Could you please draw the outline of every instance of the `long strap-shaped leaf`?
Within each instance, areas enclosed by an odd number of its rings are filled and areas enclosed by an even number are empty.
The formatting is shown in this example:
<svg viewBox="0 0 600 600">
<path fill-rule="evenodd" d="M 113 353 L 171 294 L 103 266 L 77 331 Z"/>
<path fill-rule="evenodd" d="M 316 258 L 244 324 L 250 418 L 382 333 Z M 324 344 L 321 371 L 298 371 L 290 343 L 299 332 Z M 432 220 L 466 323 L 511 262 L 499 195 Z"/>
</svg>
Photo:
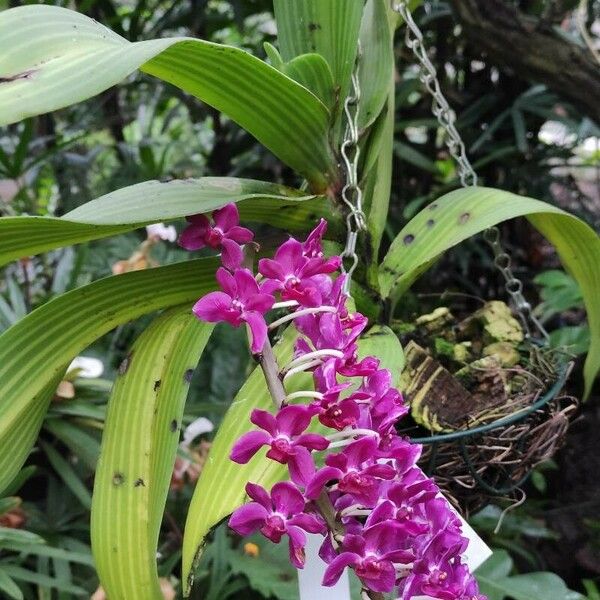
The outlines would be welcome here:
<svg viewBox="0 0 600 600">
<path fill-rule="evenodd" d="M 469 188 L 454 191 L 435 201 L 413 218 L 402 230 L 392 244 L 381 266 L 380 273 L 380 283 L 382 295 L 397 298 L 443 253 L 460 242 L 498 223 L 515 217 L 524 216 L 554 245 L 564 266 L 577 281 L 581 288 L 587 312 L 591 333 L 591 343 L 585 366 L 585 396 L 589 394 L 594 379 L 600 368 L 600 237 L 580 219 L 546 203 L 500 190 L 488 188 Z"/>
<path fill-rule="evenodd" d="M 308 196 L 285 186 L 257 181 L 232 178 L 207 177 L 199 179 L 177 180 L 167 183 L 150 181 L 126 187 L 93 200 L 70 212 L 62 218 L 42 217 L 5 217 L 0 220 L 0 265 L 20 257 L 32 255 L 55 248 L 102 238 L 133 230 L 143 225 L 180 218 L 187 215 L 208 212 L 229 202 L 238 202 L 242 220 L 266 223 L 291 231 L 307 229 L 321 217 L 328 218 L 334 231 L 338 219 L 333 206 L 322 197 Z"/>
<path fill-rule="evenodd" d="M 118 325 L 140 316 L 166 307 L 192 302 L 215 286 L 214 273 L 218 265 L 217 259 L 200 259 L 149 270 L 108 277 L 60 296 L 32 312 L 0 336 L 0 448 L 10 448 L 10 452 L 0 453 L 6 460 L 0 473 L 0 492 L 8 485 L 24 462 L 41 426 L 51 395 L 46 390 L 62 373 L 63 367 L 91 343 Z"/>
<path fill-rule="evenodd" d="M 104 589 L 111 600 L 127 600 L 137 598 L 162 600 L 156 562 L 156 552 L 160 527 L 177 448 L 182 417 L 190 379 L 188 375 L 195 367 L 213 329 L 212 325 L 198 322 L 188 307 L 171 310 L 158 318 L 145 330 L 133 346 L 127 366 L 118 377 L 110 400 L 94 488 L 91 524 L 92 548 L 98 574 Z"/>
<path fill-rule="evenodd" d="M 327 61 L 331 68 L 335 85 L 340 98 L 344 99 L 348 90 L 357 51 L 357 44 L 364 4 L 364 0 L 273 0 L 278 29 L 278 40 L 283 61 L 289 61 L 300 55 L 311 53 L 321 54 Z"/>
<path fill-rule="evenodd" d="M 232 446 L 241 435 L 252 428 L 248 418 L 254 407 L 272 411 L 272 401 L 267 390 L 261 368 L 256 368 L 235 398 L 220 427 L 194 492 L 186 523 L 183 550 L 183 580 L 189 594 L 192 583 L 194 561 L 200 555 L 205 539 L 211 528 L 243 503 L 245 496 L 244 487 L 249 480 L 267 487 L 286 476 L 287 470 L 284 466 L 266 459 L 262 451 L 246 465 L 239 465 L 228 460 Z M 402 349 L 396 336 L 388 327 L 373 327 L 359 342 L 360 356 L 375 355 L 381 360 L 381 366 L 391 370 L 395 378 L 399 377 L 404 361 Z M 292 329 L 288 329 L 274 350 L 280 365 L 284 365 L 292 356 L 294 337 Z M 299 374 L 286 387 L 289 392 L 312 388 L 312 380 L 307 374 Z"/>
<path fill-rule="evenodd" d="M 131 43 L 88 17 L 59 7 L 33 5 L 0 12 L 0 125 L 18 121 L 29 116 L 45 113 L 89 98 L 116 84 L 138 68 L 175 85 L 225 113 L 253 135 L 283 161 L 309 179 L 315 189 L 324 190 L 332 178 L 335 167 L 328 142 L 329 114 L 327 108 L 312 93 L 277 70 L 242 50 L 191 38 L 170 38 Z"/>
</svg>

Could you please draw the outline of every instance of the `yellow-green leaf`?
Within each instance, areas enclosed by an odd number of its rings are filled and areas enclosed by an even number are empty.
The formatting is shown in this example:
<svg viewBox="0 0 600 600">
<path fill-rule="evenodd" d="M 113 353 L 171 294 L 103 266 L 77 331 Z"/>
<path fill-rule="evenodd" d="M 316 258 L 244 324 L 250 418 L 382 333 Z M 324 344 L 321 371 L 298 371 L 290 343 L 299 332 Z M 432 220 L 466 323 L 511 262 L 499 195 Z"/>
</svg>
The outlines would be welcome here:
<svg viewBox="0 0 600 600">
<path fill-rule="evenodd" d="M 56 386 L 69 362 L 94 341 L 118 325 L 159 309 L 185 303 L 191 304 L 202 295 L 215 287 L 214 273 L 219 264 L 217 259 L 200 259 L 106 278 L 67 293 L 50 301 L 23 318 L 0 336 L 0 448 L 11 448 L 11 452 L 0 453 L 0 493 L 11 481 L 24 463 L 38 433 Z"/>
<path fill-rule="evenodd" d="M 101 583 L 110 600 L 126 600 L 137 598 L 162 600 L 156 560 L 158 537 L 178 444 L 184 407 L 190 380 L 189 374 L 193 371 L 213 329 L 212 325 L 198 322 L 187 306 L 171 310 L 156 319 L 138 338 L 117 378 L 109 404 L 94 487 L 91 524 L 92 550 Z"/>
</svg>

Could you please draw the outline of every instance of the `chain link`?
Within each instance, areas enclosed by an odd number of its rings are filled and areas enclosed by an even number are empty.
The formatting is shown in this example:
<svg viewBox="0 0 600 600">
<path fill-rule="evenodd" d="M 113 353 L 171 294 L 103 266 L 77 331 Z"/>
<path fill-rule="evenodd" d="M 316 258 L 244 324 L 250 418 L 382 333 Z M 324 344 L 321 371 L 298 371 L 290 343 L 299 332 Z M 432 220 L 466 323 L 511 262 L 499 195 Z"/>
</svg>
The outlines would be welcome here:
<svg viewBox="0 0 600 600">
<path fill-rule="evenodd" d="M 359 186 L 358 175 L 358 164 L 360 152 L 358 118 L 361 93 L 358 75 L 358 62 L 360 58 L 360 48 L 359 48 L 356 65 L 351 80 L 351 91 L 345 100 L 344 109 L 346 120 L 346 128 L 343 142 L 341 146 L 341 152 L 345 174 L 345 184 L 340 195 L 349 210 L 346 220 L 347 226 L 347 233 L 346 246 L 341 254 L 342 262 L 341 270 L 346 276 L 344 284 L 344 292 L 349 294 L 352 275 L 358 264 L 359 260 L 356 249 L 359 232 L 366 230 L 366 220 L 362 205 L 362 191 Z M 349 267 L 344 263 L 350 262 Z"/>
<path fill-rule="evenodd" d="M 422 33 L 412 16 L 407 0 L 391 0 L 391 9 L 401 15 L 406 25 L 406 44 L 416 57 L 420 68 L 419 78 L 432 96 L 432 111 L 446 134 L 445 142 L 450 154 L 457 164 L 460 182 L 463 187 L 477 186 L 478 178 L 467 156 L 464 143 L 456 127 L 456 115 L 449 105 L 441 89 L 435 68 L 428 56 Z M 541 335 L 547 339 L 548 335 L 542 324 L 533 314 L 531 305 L 525 298 L 522 292 L 524 284 L 513 274 L 510 257 L 503 248 L 500 241 L 500 231 L 497 226 L 484 231 L 484 238 L 491 247 L 494 254 L 494 263 L 505 279 L 505 290 L 512 300 L 516 311 L 527 335 L 531 335 L 529 323 L 533 323 Z"/>
</svg>

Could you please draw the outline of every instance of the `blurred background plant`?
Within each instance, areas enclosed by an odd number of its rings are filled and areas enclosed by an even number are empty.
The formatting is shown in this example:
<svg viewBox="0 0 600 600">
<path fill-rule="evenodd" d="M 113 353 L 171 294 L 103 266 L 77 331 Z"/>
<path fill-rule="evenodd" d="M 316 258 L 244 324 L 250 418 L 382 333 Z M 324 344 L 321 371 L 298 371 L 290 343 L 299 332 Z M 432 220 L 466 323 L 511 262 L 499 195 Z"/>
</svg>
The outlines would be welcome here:
<svg viewBox="0 0 600 600">
<path fill-rule="evenodd" d="M 123 186 L 147 180 L 222 175 L 241 176 L 293 184 L 292 174 L 230 119 L 159 81 L 136 73 L 123 84 L 81 104 L 0 130 L 0 215 L 59 216 L 93 198 Z M 526 64 L 504 65 L 504 59 L 469 35 L 468 2 L 428 0 L 417 13 L 445 92 L 458 115 L 458 126 L 483 183 L 557 204 L 597 226 L 600 222 L 600 133 L 597 114 L 567 89 L 532 75 Z M 0 505 L 0 597 L 48 600 L 83 597 L 104 598 L 95 577 L 89 545 L 90 492 L 111 381 L 145 322 L 143 318 L 107 334 L 85 353 L 96 361 L 71 370 L 59 386 L 36 450 Z M 529 501 L 503 514 L 504 506 L 489 506 L 473 518 L 473 524 L 498 551 L 481 570 L 481 582 L 490 599 L 599 600 L 600 464 L 595 442 L 600 425 L 600 404 L 596 393 L 581 411 L 564 450 L 554 462 L 536 469 L 524 492 Z M 180 596 L 178 565 L 185 512 L 216 426 L 251 368 L 243 331 L 225 327 L 211 341 L 194 376 L 184 422 L 189 428 L 180 448 L 162 532 L 159 560 L 166 599 Z M 173 262 L 186 256 L 173 242 L 174 231 L 142 230 L 99 243 L 90 243 L 18 261 L 3 269 L 0 285 L 0 332 L 52 297 L 108 274 Z M 44 3 L 67 6 L 94 17 L 131 41 L 174 35 L 188 35 L 239 46 L 265 59 L 264 42 L 274 42 L 276 33 L 271 0 L 59 0 Z M 397 67 L 394 184 L 384 247 L 422 206 L 456 185 L 457 174 L 430 111 L 430 99 L 419 80 L 401 35 L 396 40 Z M 567 346 L 574 357 L 586 351 L 589 338 L 578 285 L 558 266 L 553 249 L 525 223 L 518 221 L 503 229 L 530 298 L 539 298 L 536 313 L 550 330 L 554 345 Z M 197 598 L 297 598 L 295 574 L 276 549 L 258 541 L 242 544 L 218 527 L 199 567 Z M 502 286 L 483 241 L 475 238 L 453 250 L 422 279 L 405 301 L 407 313 L 416 308 L 419 291 L 461 291 L 481 297 L 502 297 Z M 549 30 L 575 45 L 599 48 L 600 4 L 592 2 L 514 0 L 508 8 L 531 25 L 534 36 Z M 28 3 L 11 0 L 0 3 L 0 9 Z"/>
</svg>

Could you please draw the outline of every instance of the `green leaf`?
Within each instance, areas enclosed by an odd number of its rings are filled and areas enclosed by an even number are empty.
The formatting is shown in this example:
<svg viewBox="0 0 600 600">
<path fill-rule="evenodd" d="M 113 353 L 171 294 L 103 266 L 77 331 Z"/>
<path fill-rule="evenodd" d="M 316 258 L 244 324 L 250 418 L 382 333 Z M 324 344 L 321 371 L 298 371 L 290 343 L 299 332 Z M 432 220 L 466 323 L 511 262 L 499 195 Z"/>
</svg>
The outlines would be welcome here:
<svg viewBox="0 0 600 600">
<path fill-rule="evenodd" d="M 246 482 L 251 481 L 268 488 L 288 474 L 285 466 L 266 459 L 265 452 L 259 452 L 247 465 L 239 465 L 229 460 L 230 449 L 240 436 L 253 427 L 248 419 L 253 408 L 272 410 L 272 403 L 261 369 L 256 367 L 234 400 L 218 431 L 196 487 L 189 509 L 185 530 L 183 548 L 183 581 L 187 582 L 187 593 L 191 589 L 194 562 L 201 552 L 208 531 L 244 502 Z M 359 356 L 376 355 L 381 361 L 382 368 L 388 368 L 398 378 L 402 369 L 404 358 L 400 343 L 392 330 L 386 327 L 377 326 L 370 329 L 359 341 Z M 286 364 L 292 356 L 295 330 L 288 327 L 282 339 L 273 349 L 279 366 Z M 294 377 L 286 388 L 288 393 L 304 389 L 313 389 L 310 375 L 302 374 Z"/>
<path fill-rule="evenodd" d="M 248 540 L 259 548 L 259 553 L 257 557 L 245 555 L 239 547 L 230 563 L 232 574 L 243 575 L 248 579 L 248 583 L 251 588 L 266 598 L 285 598 L 285 600 L 298 600 L 299 594 L 296 569 L 291 565 L 287 552 L 282 552 L 280 545 L 273 544 L 261 536 L 253 536 Z"/>
<path fill-rule="evenodd" d="M 72 291 L 50 301 L 31 313 L 0 336 L 0 385 L 3 391 L 0 401 L 0 447 L 11 447 L 11 452 L 0 453 L 0 491 L 4 489 L 17 474 L 37 436 L 50 401 L 68 363 L 94 341 L 120 324 L 162 308 L 195 301 L 199 297 L 214 288 L 214 273 L 218 265 L 217 259 L 200 259 L 158 268 L 109 277 Z"/>
<path fill-rule="evenodd" d="M 75 472 L 72 466 L 63 458 L 59 452 L 50 445 L 44 442 L 39 443 L 44 450 L 50 463 L 59 477 L 60 477 L 73 494 L 81 503 L 84 508 L 88 510 L 91 508 L 91 495 L 89 491 Z"/>
<path fill-rule="evenodd" d="M 287 62 L 300 55 L 310 53 L 317 53 L 323 56 L 331 68 L 334 84 L 339 91 L 339 98 L 343 101 L 347 94 L 356 57 L 364 0 L 273 0 L 278 30 L 278 40 L 282 58 Z"/>
<path fill-rule="evenodd" d="M 567 326 L 559 328 L 549 333 L 549 342 L 551 347 L 559 348 L 572 355 L 577 356 L 588 352 L 590 345 L 590 331 L 588 325 L 581 325 L 579 326 Z"/>
<path fill-rule="evenodd" d="M 397 141 L 394 144 L 394 151 L 397 157 L 405 161 L 418 168 L 436 175 L 439 175 L 439 170 L 435 162 L 419 151 L 412 145 Z"/>
<path fill-rule="evenodd" d="M 367 277 L 372 288 L 377 289 L 379 284 L 378 275 L 379 254 L 381 242 L 386 226 L 388 215 L 392 177 L 393 155 L 394 121 L 394 87 L 393 82 L 390 86 L 387 109 L 383 122 L 379 125 L 377 133 L 378 141 L 374 146 L 369 146 L 367 151 L 376 153 L 375 168 L 369 172 L 364 189 L 365 205 L 367 216 L 368 243 L 370 248 Z M 371 157 L 367 156 L 367 161 Z"/>
<path fill-rule="evenodd" d="M 298 56 L 282 66 L 281 70 L 287 75 L 314 93 L 325 105 L 330 110 L 334 109 L 335 95 L 333 76 L 330 67 L 326 60 L 319 54 L 313 53 Z"/>
<path fill-rule="evenodd" d="M 13 600 L 23 600 L 23 595 L 20 589 L 7 573 L 0 566 L 0 590 L 7 594 L 7 596 Z"/>
<path fill-rule="evenodd" d="M 549 204 L 503 191 L 489 188 L 469 188 L 454 191 L 435 201 L 415 216 L 401 231 L 392 244 L 380 268 L 380 289 L 383 297 L 391 296 L 395 300 L 443 253 L 460 242 L 504 220 L 524 216 L 554 245 L 564 267 L 579 284 L 587 312 L 591 335 L 591 343 L 584 369 L 586 398 L 600 367 L 600 264 L 600 237 L 583 221 Z"/>
<path fill-rule="evenodd" d="M 23 529 L 17 529 L 0 526 L 0 548 L 4 547 L 7 544 L 11 544 L 15 543 L 22 544 L 45 544 L 45 540 L 36 534 Z"/>
<path fill-rule="evenodd" d="M 48 112 L 89 98 L 118 83 L 138 68 L 175 85 L 226 114 L 253 135 L 283 161 L 306 177 L 316 190 L 324 190 L 334 178 L 335 165 L 328 142 L 329 112 L 316 96 L 277 70 L 242 50 L 191 38 L 170 38 L 131 43 L 88 17 L 59 7 L 35 5 L 16 8 L 0 13 L 0 124 L 9 124 L 27 117 Z"/>
<path fill-rule="evenodd" d="M 162 600 L 156 562 L 156 554 L 160 527 L 179 440 L 179 434 L 191 373 L 197 364 L 214 326 L 200 323 L 186 306 L 168 312 L 157 319 L 144 331 L 132 348 L 127 368 L 117 379 L 109 405 L 94 489 L 91 527 L 92 549 L 101 582 L 109 598 L 142 598 Z"/>
<path fill-rule="evenodd" d="M 6 546 L 6 549 L 26 555 L 31 555 L 48 557 L 64 561 L 85 565 L 90 567 L 94 567 L 94 562 L 90 553 L 68 551 L 63 549 L 41 544 L 26 544 L 14 543 Z"/>
<path fill-rule="evenodd" d="M 208 212 L 229 202 L 238 202 L 242 220 L 262 222 L 291 231 L 304 230 L 321 217 L 331 220 L 334 232 L 339 221 L 330 203 L 321 197 L 307 196 L 297 191 L 279 185 L 250 180 L 208 177 L 199 179 L 179 180 L 168 183 L 150 181 L 126 187 L 86 203 L 61 218 L 45 217 L 5 217 L 0 219 L 0 266 L 20 257 L 32 255 L 55 248 L 102 238 L 129 231 L 148 224 L 180 218 L 187 215 Z"/>
<path fill-rule="evenodd" d="M 14 496 L 8 496 L 10 497 L 0 498 L 0 516 L 14 509 L 21 505 L 21 498 Z"/>
<path fill-rule="evenodd" d="M 568 589 L 563 580 L 553 573 L 541 572 L 510 576 L 513 567 L 512 560 L 505 550 L 497 550 L 475 573 L 479 584 L 481 593 L 487 596 L 489 600 L 502 600 L 509 598 L 516 600 L 538 600 L 542 597 L 546 600 L 584 600 L 583 595 Z"/>
<path fill-rule="evenodd" d="M 362 20 L 360 32 L 360 39 L 362 51 L 359 63 L 359 78 L 361 93 L 361 100 L 359 110 L 359 128 L 365 128 L 372 124 L 380 113 L 389 95 L 390 87 L 393 83 L 394 59 L 391 27 L 388 18 L 388 2 L 384 0 L 367 0 Z"/>
<path fill-rule="evenodd" d="M 14 579 L 30 583 L 44 587 L 47 587 L 70 593 L 77 596 L 85 596 L 89 594 L 82 588 L 56 578 L 51 577 L 43 574 L 34 572 L 14 565 L 3 565 L 2 569 L 7 574 Z"/>
<path fill-rule="evenodd" d="M 91 471 L 95 470 L 100 448 L 99 444 L 96 438 L 92 436 L 80 427 L 75 425 L 66 419 L 50 418 L 44 422 L 44 428 L 50 432 L 68 447 L 72 453 L 86 465 Z"/>
</svg>

